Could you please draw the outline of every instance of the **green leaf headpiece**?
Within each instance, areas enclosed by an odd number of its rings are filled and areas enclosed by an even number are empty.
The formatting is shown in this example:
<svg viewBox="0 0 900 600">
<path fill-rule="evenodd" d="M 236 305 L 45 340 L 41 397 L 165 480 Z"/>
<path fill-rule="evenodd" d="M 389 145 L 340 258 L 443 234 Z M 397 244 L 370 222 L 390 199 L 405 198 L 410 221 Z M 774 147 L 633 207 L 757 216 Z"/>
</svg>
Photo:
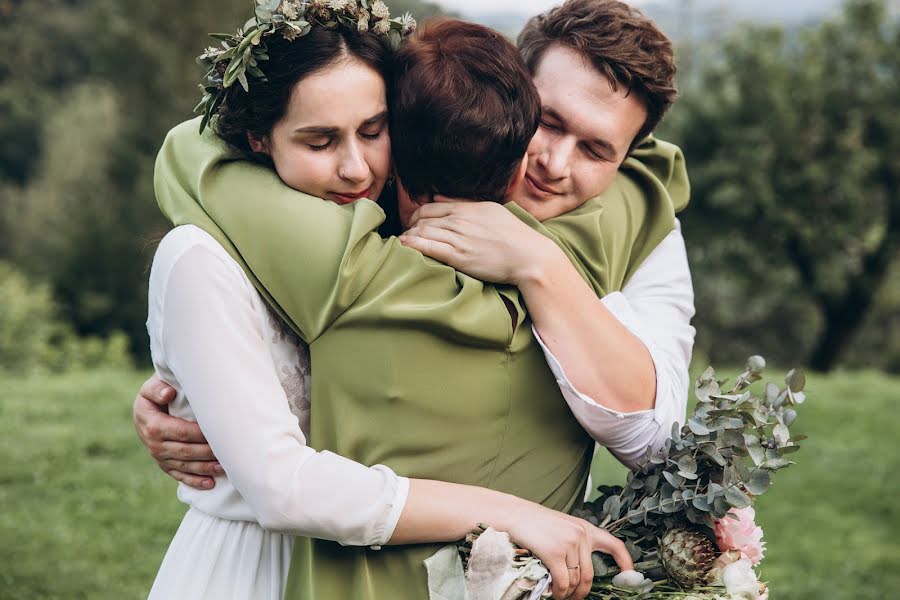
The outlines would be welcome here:
<svg viewBox="0 0 900 600">
<path fill-rule="evenodd" d="M 204 96 L 193 112 L 203 113 L 200 129 L 201 134 L 223 103 L 227 89 L 237 82 L 248 92 L 251 81 L 267 81 L 266 76 L 259 64 L 269 59 L 265 42 L 266 38 L 277 34 L 291 42 L 304 36 L 315 26 L 330 28 L 346 27 L 387 37 L 390 43 L 396 47 L 404 37 L 415 31 L 416 22 L 408 12 L 402 17 L 391 19 L 388 7 L 380 0 L 255 0 L 255 14 L 234 34 L 213 33 L 209 35 L 220 42 L 220 46 L 209 46 L 196 61 L 207 69 L 203 84 Z"/>
</svg>

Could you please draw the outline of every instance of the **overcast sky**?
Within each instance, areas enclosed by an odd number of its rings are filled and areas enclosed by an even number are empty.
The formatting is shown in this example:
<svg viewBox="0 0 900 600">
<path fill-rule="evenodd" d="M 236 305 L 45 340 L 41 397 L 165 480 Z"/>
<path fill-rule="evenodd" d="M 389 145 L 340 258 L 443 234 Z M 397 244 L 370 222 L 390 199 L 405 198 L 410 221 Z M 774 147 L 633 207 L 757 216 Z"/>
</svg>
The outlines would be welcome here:
<svg viewBox="0 0 900 600">
<path fill-rule="evenodd" d="M 464 14 L 480 14 L 506 11 L 531 15 L 536 14 L 558 4 L 564 0 L 435 0 L 440 4 L 448 8 L 456 10 Z M 642 0 L 631 0 L 630 3 L 638 5 L 642 3 Z"/>
</svg>

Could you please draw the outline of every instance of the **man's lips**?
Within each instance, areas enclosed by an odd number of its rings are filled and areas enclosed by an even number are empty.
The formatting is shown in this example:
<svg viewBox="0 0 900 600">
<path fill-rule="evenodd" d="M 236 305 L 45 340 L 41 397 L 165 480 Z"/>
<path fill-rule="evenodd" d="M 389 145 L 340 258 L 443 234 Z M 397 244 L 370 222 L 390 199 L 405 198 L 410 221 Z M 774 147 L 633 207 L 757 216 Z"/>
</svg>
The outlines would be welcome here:
<svg viewBox="0 0 900 600">
<path fill-rule="evenodd" d="M 534 178 L 530 175 L 526 173 L 525 179 L 532 190 L 539 196 L 548 197 L 558 195 L 562 192 L 560 192 Z"/>
<path fill-rule="evenodd" d="M 359 192 L 347 193 L 341 193 L 333 192 L 332 195 L 340 201 L 344 203 L 349 203 L 360 199 L 361 198 L 368 198 L 371 191 L 371 187 Z"/>
</svg>

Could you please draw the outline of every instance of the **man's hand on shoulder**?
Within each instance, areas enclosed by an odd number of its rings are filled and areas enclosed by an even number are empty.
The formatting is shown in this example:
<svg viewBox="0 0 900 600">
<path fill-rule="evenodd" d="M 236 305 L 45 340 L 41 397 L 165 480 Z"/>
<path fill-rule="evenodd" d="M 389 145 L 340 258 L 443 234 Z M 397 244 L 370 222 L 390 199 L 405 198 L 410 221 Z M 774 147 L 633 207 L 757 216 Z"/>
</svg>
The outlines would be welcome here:
<svg viewBox="0 0 900 600">
<path fill-rule="evenodd" d="M 170 416 L 167 407 L 176 397 L 176 392 L 155 374 L 143 383 L 133 405 L 133 418 L 138 435 L 150 454 L 164 472 L 178 481 L 199 489 L 209 489 L 215 486 L 214 476 L 224 474 L 224 470 L 217 461 L 198 424 L 190 421 Z"/>
</svg>

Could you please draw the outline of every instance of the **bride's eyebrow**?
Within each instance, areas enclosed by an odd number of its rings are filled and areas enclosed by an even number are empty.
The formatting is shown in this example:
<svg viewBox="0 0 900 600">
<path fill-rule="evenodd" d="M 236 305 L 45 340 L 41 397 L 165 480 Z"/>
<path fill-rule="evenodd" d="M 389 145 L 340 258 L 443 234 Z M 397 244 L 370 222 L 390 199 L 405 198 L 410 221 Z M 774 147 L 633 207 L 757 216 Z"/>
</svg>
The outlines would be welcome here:
<svg viewBox="0 0 900 600">
<path fill-rule="evenodd" d="M 333 135 L 337 134 L 339 131 L 339 127 L 319 126 L 308 126 L 295 129 L 292 133 L 297 134 Z M 363 127 L 374 124 L 387 118 L 388 114 L 387 109 L 374 116 L 362 122 L 361 126 Z"/>
<path fill-rule="evenodd" d="M 333 135 L 339 132 L 338 128 L 334 127 L 312 126 L 307 127 L 298 128 L 293 131 L 294 134 L 309 134 L 307 133 L 322 135 Z"/>
<path fill-rule="evenodd" d="M 386 119 L 388 115 L 388 111 L 386 110 L 364 121 L 360 126 L 366 127 L 364 126 L 372 125 L 378 122 Z"/>
</svg>

